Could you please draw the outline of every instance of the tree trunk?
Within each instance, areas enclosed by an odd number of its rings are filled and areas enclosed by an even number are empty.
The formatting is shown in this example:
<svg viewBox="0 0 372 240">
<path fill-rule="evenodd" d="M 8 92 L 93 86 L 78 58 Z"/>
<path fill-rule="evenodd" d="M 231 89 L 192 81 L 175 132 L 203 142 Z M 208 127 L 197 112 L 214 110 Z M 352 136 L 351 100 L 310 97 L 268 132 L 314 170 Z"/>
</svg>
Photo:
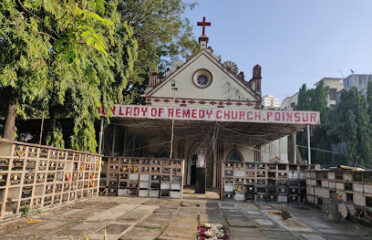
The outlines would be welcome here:
<svg viewBox="0 0 372 240">
<path fill-rule="evenodd" d="M 4 130 L 3 137 L 10 140 L 14 140 L 15 135 L 16 131 L 15 121 L 17 116 L 16 112 L 18 104 L 18 100 L 15 96 L 11 96 L 9 100 L 8 110 L 5 125 Z"/>
<path fill-rule="evenodd" d="M 51 137 L 49 142 L 48 145 L 53 146 L 54 146 L 54 135 L 56 128 L 57 124 L 55 110 L 54 112 L 54 107 L 52 105 L 53 99 L 53 95 L 52 95 L 49 106 L 49 114 L 50 122 L 48 135 Z"/>
</svg>

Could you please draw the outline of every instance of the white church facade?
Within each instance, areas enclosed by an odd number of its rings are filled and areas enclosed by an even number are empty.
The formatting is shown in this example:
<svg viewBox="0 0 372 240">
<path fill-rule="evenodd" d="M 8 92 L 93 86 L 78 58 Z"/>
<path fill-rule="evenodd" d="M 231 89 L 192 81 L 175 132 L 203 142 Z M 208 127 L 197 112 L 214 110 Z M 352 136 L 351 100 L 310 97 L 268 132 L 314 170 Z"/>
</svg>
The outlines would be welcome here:
<svg viewBox="0 0 372 240">
<path fill-rule="evenodd" d="M 309 112 L 305 113 L 263 110 L 261 106 L 262 97 L 261 86 L 261 67 L 257 65 L 253 67 L 252 77 L 245 81 L 244 72 L 238 73 L 235 63 L 230 62 L 222 63 L 220 57 L 214 55 L 213 50 L 208 47 L 208 37 L 203 34 L 199 39 L 201 52 L 184 62 L 178 61 L 174 63 L 164 79 L 160 79 L 156 72 L 150 73 L 149 84 L 144 95 L 146 104 L 141 106 L 127 105 L 116 105 L 112 110 L 111 124 L 105 128 L 102 142 L 104 155 L 109 156 L 134 157 L 169 158 L 185 160 L 183 185 L 190 186 L 196 185 L 200 176 L 205 180 L 205 186 L 213 188 L 220 187 L 223 176 L 222 165 L 229 161 L 238 162 L 279 162 L 288 163 L 288 155 L 287 136 L 303 128 L 308 124 L 319 124 L 319 113 Z"/>
</svg>

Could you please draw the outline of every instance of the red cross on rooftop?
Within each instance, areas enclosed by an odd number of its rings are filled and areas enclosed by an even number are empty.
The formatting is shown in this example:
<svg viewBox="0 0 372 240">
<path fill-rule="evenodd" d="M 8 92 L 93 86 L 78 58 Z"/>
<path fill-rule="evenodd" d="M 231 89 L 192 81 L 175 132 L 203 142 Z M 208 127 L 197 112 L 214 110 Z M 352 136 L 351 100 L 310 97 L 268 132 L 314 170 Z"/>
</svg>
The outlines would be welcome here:
<svg viewBox="0 0 372 240">
<path fill-rule="evenodd" d="M 197 26 L 202 26 L 202 35 L 205 35 L 205 27 L 207 26 L 211 26 L 211 22 L 207 22 L 205 21 L 205 17 L 203 17 L 203 22 L 197 22 Z"/>
</svg>

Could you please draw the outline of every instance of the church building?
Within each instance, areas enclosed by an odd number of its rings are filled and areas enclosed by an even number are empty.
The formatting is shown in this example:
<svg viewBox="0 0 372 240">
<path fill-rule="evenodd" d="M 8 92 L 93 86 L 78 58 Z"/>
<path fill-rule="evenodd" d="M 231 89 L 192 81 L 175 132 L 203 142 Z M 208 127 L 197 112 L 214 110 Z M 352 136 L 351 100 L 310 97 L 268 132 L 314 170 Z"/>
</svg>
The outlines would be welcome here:
<svg viewBox="0 0 372 240">
<path fill-rule="evenodd" d="M 202 193 L 204 188 L 220 188 L 224 172 L 221 169 L 225 162 L 279 162 L 288 163 L 288 155 L 287 144 L 287 136 L 309 125 L 319 124 L 319 112 L 291 112 L 267 110 L 262 109 L 261 68 L 258 64 L 253 67 L 251 79 L 246 79 L 243 72 L 238 72 L 237 65 L 230 61 L 222 63 L 220 57 L 215 55 L 213 51 L 208 45 L 208 38 L 205 33 L 205 26 L 211 26 L 205 19 L 197 24 L 203 27 L 202 34 L 199 38 L 201 52 L 184 62 L 179 60 L 174 62 L 164 78 L 160 79 L 155 71 L 150 73 L 149 84 L 144 95 L 146 105 L 115 105 L 111 110 L 112 115 L 110 124 L 104 127 L 104 133 L 100 144 L 104 156 L 184 159 L 183 186 L 196 186 L 197 190 L 201 183 Z"/>
</svg>

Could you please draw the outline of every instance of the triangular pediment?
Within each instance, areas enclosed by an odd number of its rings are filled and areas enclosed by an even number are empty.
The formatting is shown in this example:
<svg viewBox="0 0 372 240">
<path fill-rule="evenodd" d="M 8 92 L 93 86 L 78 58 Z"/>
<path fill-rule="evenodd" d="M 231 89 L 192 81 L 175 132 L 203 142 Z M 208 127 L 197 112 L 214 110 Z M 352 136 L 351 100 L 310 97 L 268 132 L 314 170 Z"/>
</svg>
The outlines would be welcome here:
<svg viewBox="0 0 372 240">
<path fill-rule="evenodd" d="M 180 100 L 185 99 L 186 101 L 203 102 L 216 102 L 231 102 L 231 105 L 235 104 L 239 106 L 243 105 L 248 106 L 252 106 L 260 100 L 260 93 L 252 90 L 246 82 L 239 79 L 225 68 L 214 55 L 207 50 L 203 50 L 198 54 L 190 59 L 162 81 L 156 87 L 149 89 L 146 95 L 149 101 L 152 99 L 159 99 L 156 105 L 160 105 L 161 99 L 171 99 L 175 98 Z M 207 87 L 199 86 L 198 85 L 194 75 L 204 70 L 212 74 Z M 172 82 L 175 83 L 176 91 L 172 91 Z M 250 103 L 249 105 L 245 103 Z"/>
</svg>

